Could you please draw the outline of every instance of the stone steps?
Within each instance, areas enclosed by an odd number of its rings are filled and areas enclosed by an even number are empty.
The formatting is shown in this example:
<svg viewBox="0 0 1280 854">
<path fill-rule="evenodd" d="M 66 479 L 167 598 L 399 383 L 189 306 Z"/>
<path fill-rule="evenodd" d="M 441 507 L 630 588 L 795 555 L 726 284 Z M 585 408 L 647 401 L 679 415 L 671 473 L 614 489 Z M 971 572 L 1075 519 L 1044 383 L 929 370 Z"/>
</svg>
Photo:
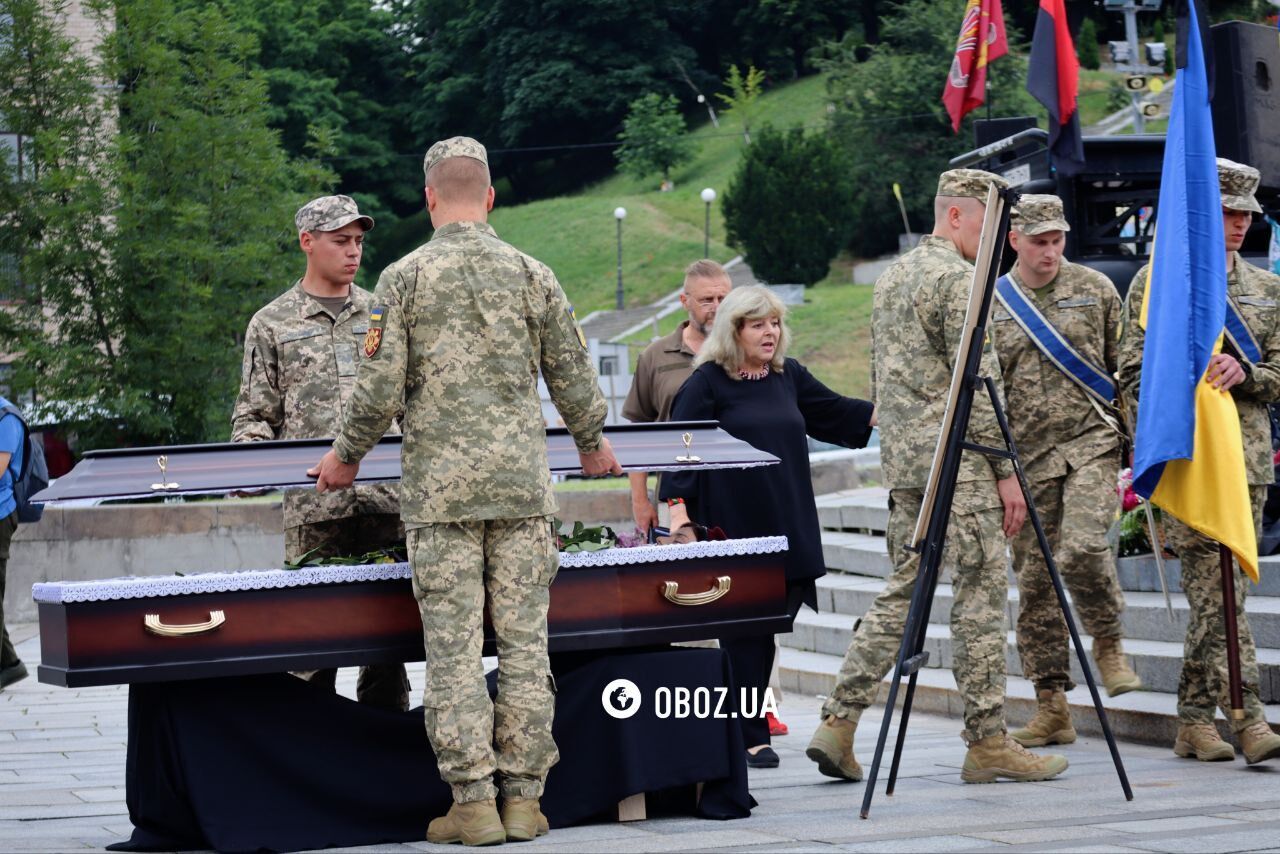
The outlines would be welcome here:
<svg viewBox="0 0 1280 854">
<path fill-rule="evenodd" d="M 798 651 L 820 653 L 838 658 L 842 657 L 851 640 L 855 616 L 841 613 L 817 613 L 802 609 L 795 622 L 792 633 L 778 637 L 782 645 Z M 1182 661 L 1182 642 L 1125 639 L 1125 648 L 1135 669 L 1149 691 L 1175 694 Z M 927 667 L 950 670 L 953 663 L 953 644 L 950 626 L 931 622 L 927 629 L 925 649 L 931 654 Z M 1261 694 L 1264 702 L 1280 702 L 1280 649 L 1258 648 Z M 1016 650 L 1014 631 L 1007 632 L 1006 658 L 1010 675 L 1022 676 L 1020 660 Z M 1072 652 L 1073 680 L 1083 685 L 1083 676 Z M 1083 633 L 1081 637 L 1087 653 L 1091 645 L 1091 639 Z"/>
<path fill-rule="evenodd" d="M 817 582 L 819 615 L 802 609 L 792 633 L 781 636 L 780 671 L 784 690 L 824 695 L 833 684 L 856 619 L 867 611 L 892 569 L 883 535 L 888 519 L 888 491 L 879 487 L 858 487 L 822 495 L 817 500 L 828 575 Z M 1176 689 L 1189 610 L 1180 586 L 1180 562 L 1165 561 L 1175 619 L 1168 620 L 1153 557 L 1145 556 L 1120 559 L 1117 572 L 1125 595 L 1125 646 L 1148 690 L 1104 699 L 1118 737 L 1153 743 L 1170 743 L 1176 730 Z M 954 598 L 948 569 L 944 568 L 931 611 L 926 645 L 931 661 L 919 674 L 917 708 L 959 717 L 963 710 L 950 672 L 952 647 L 948 616 Z M 1263 701 L 1280 703 L 1280 556 L 1262 557 L 1262 584 L 1251 586 L 1248 610 L 1258 649 Z M 1034 690 L 1023 677 L 1012 630 L 1018 613 L 1019 597 L 1011 575 L 1007 604 L 1008 713 L 1011 724 L 1020 724 L 1034 712 Z M 1073 677 L 1080 686 L 1069 694 L 1077 727 L 1084 735 L 1101 733 L 1073 652 Z M 1087 651 L 1091 642 L 1077 622 Z"/>
<path fill-rule="evenodd" d="M 819 521 L 823 528 L 824 556 L 828 570 L 884 578 L 892 571 L 883 534 L 888 519 L 887 490 L 879 487 L 863 487 L 820 496 L 818 500 Z M 1118 562 L 1118 576 L 1123 590 L 1138 592 L 1160 592 L 1157 566 L 1153 555 L 1121 558 Z M 1250 587 L 1250 595 L 1280 597 L 1280 554 L 1260 557 L 1261 582 Z M 1180 561 L 1170 558 L 1165 563 L 1170 592 L 1180 592 Z"/>
<path fill-rule="evenodd" d="M 1129 591 L 1125 593 L 1125 609 L 1122 616 L 1125 638 L 1168 642 L 1181 645 L 1185 636 L 1189 614 L 1186 597 L 1181 593 L 1173 593 L 1170 597 L 1173 608 L 1173 620 L 1169 619 L 1161 593 Z M 886 583 L 882 578 L 831 573 L 817 581 L 820 612 L 859 616 L 865 613 Z M 1280 649 L 1280 598 L 1264 596 L 1250 596 L 1247 607 L 1255 642 L 1258 647 Z M 953 587 L 946 580 L 937 586 L 929 622 L 943 624 L 948 622 L 953 600 Z M 1010 627 L 1016 624 L 1020 601 L 1016 586 L 1010 586 L 1005 617 Z M 1077 628 L 1084 632 L 1077 615 Z"/>
<path fill-rule="evenodd" d="M 1171 694 L 1138 690 L 1112 699 L 1101 695 L 1111 729 L 1119 741 L 1172 746 L 1177 728 L 1176 698 Z M 799 650 L 783 646 L 779 658 L 779 672 L 784 698 L 779 715 L 785 720 L 794 697 L 826 697 L 835 684 L 841 661 L 838 656 Z M 951 670 L 928 667 L 918 672 L 913 712 L 940 714 L 955 718 L 958 733 L 964 712 Z M 1010 728 L 1021 726 L 1035 713 L 1035 689 L 1027 679 L 1012 675 L 1007 678 L 1005 712 Z M 1101 727 L 1086 685 L 1082 684 L 1067 694 L 1075 728 L 1082 737 L 1101 737 Z M 870 761 L 878 733 L 875 727 L 859 729 L 855 744 L 856 753 L 864 765 Z M 1229 727 L 1219 711 L 1217 724 L 1224 737 L 1229 737 Z M 891 675 L 881 684 L 880 703 L 886 700 Z M 881 774 L 887 774 L 893 741 L 888 747 Z M 807 740 L 810 734 L 793 731 Z M 1037 752 L 1053 751 L 1048 747 Z"/>
</svg>

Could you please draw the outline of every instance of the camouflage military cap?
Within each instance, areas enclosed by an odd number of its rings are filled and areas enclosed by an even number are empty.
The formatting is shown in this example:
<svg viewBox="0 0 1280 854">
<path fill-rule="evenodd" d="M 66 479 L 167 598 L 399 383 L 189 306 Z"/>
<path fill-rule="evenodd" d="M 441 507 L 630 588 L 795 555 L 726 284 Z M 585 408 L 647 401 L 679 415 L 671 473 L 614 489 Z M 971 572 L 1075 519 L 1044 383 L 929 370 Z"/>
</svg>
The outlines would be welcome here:
<svg viewBox="0 0 1280 854">
<path fill-rule="evenodd" d="M 999 189 L 1008 188 L 1008 182 L 1000 176 L 982 170 L 968 169 L 954 169 L 942 173 L 939 178 L 937 197 L 966 197 L 975 198 L 985 202 L 989 187 L 993 184 Z"/>
<path fill-rule="evenodd" d="M 1054 195 L 1040 194 L 1028 194 L 1021 197 L 1013 211 L 1011 221 L 1013 228 L 1028 236 L 1041 234 L 1051 231 L 1070 231 L 1070 226 L 1065 219 L 1062 199 Z"/>
<path fill-rule="evenodd" d="M 360 213 L 355 201 L 351 197 L 344 195 L 333 195 L 314 199 L 299 209 L 295 216 L 295 224 L 299 232 L 327 232 L 336 230 L 358 220 L 366 232 L 374 227 L 374 219 Z"/>
<path fill-rule="evenodd" d="M 481 143 L 469 137 L 456 136 L 451 138 L 434 143 L 429 149 L 424 159 L 424 175 L 434 166 L 441 161 L 455 157 L 470 157 L 488 166 L 486 149 Z"/>
<path fill-rule="evenodd" d="M 1217 164 L 1223 208 L 1231 210 L 1258 213 L 1263 212 L 1254 195 L 1259 184 L 1261 176 L 1259 170 L 1253 167 L 1228 160 L 1224 158 L 1217 158 Z"/>
</svg>

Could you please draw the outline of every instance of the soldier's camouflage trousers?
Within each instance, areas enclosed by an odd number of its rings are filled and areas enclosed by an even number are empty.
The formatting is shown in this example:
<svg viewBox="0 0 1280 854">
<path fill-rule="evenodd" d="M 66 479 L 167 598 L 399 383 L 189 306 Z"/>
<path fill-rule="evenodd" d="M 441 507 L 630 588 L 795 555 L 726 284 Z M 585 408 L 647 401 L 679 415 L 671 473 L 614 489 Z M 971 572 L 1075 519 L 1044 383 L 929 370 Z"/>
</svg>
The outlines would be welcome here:
<svg viewBox="0 0 1280 854">
<path fill-rule="evenodd" d="M 414 587 L 423 624 L 426 653 L 425 726 L 443 780 L 451 785 L 455 801 L 461 803 L 494 798 L 499 788 L 504 797 L 540 798 L 546 774 L 559 757 L 552 735 L 554 688 L 547 652 L 547 616 L 550 586 L 558 569 L 558 553 L 550 517 L 538 517 L 433 524 L 407 532 Z M 497 700 L 490 701 L 481 658 L 486 595 L 499 658 Z"/>
<path fill-rule="evenodd" d="M 1007 597 L 1006 541 L 1001 530 L 1003 514 L 997 507 L 965 512 L 952 511 L 943 563 L 951 567 L 954 598 L 951 614 L 953 672 L 964 704 L 965 741 L 970 742 L 1004 731 L 1003 704 L 1006 684 L 1005 633 L 1005 605 Z M 905 548 L 913 530 L 922 502 L 921 490 L 892 489 L 886 542 L 894 568 L 885 587 L 861 620 L 841 666 L 837 685 L 823 706 L 823 715 L 858 720 L 863 710 L 875 700 L 881 681 L 896 663 L 919 566 L 919 555 Z"/>
<path fill-rule="evenodd" d="M 370 514 L 290 527 L 285 530 L 285 558 L 292 562 L 315 548 L 317 557 L 360 555 L 378 548 L 394 545 L 405 538 L 398 514 Z M 408 709 L 409 685 L 404 665 L 399 662 L 360 666 L 357 682 L 357 699 L 362 703 L 399 711 Z M 321 670 L 293 671 L 294 675 L 331 692 L 336 690 L 336 667 Z"/>
<path fill-rule="evenodd" d="M 1105 536 L 1119 506 L 1114 484 L 1120 461 L 1118 454 L 1108 452 L 1073 469 L 1065 476 L 1032 484 L 1032 497 L 1061 576 L 1085 630 L 1095 638 L 1121 638 L 1121 614 L 1124 604 L 1114 558 Z M 1017 644 L 1024 675 L 1039 689 L 1071 690 L 1069 633 L 1032 525 L 1029 520 L 1012 543 L 1014 568 L 1019 591 L 1019 612 L 1017 620 Z"/>
<path fill-rule="evenodd" d="M 1165 512 L 1165 529 L 1170 544 L 1181 560 L 1181 584 L 1188 600 L 1190 614 L 1178 691 L 1178 711 L 1180 720 L 1187 723 L 1213 723 L 1216 708 L 1220 708 L 1237 731 L 1265 718 L 1258 691 L 1259 677 L 1255 646 L 1245 608 L 1247 589 L 1252 582 L 1242 573 L 1237 571 L 1235 585 L 1241 675 L 1244 686 L 1245 720 L 1231 722 L 1222 591 L 1218 543 L 1195 532 Z M 1250 487 L 1256 531 L 1261 528 L 1261 513 L 1266 494 L 1266 487 Z"/>
</svg>

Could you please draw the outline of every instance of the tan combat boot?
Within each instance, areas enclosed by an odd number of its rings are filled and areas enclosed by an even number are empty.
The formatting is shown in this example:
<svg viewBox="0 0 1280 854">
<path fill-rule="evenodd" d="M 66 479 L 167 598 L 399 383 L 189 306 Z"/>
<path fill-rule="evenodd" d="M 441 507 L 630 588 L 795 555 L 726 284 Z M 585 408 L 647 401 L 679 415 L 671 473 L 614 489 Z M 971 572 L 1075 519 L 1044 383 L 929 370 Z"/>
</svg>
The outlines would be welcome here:
<svg viewBox="0 0 1280 854">
<path fill-rule="evenodd" d="M 541 813 L 539 799 L 533 798 L 506 798 L 501 809 L 501 820 L 506 832 L 506 841 L 530 841 L 549 832 L 549 825 L 545 816 Z"/>
<path fill-rule="evenodd" d="M 863 770 L 853 754 L 853 742 L 857 724 L 853 721 L 834 716 L 826 717 L 813 736 L 806 751 L 806 756 L 818 764 L 820 773 L 827 776 L 857 782 L 863 780 Z"/>
<path fill-rule="evenodd" d="M 1193 757 L 1201 761 L 1234 761 L 1235 752 L 1231 745 L 1222 739 L 1214 725 L 1207 723 L 1198 723 L 1190 724 L 1184 723 L 1180 725 L 1175 741 L 1174 751 L 1177 756 L 1185 758 Z"/>
<path fill-rule="evenodd" d="M 1069 744 L 1076 741 L 1077 735 L 1073 727 L 1065 693 L 1060 690 L 1042 689 L 1037 692 L 1037 711 L 1026 727 L 1009 733 L 1010 737 L 1025 747 L 1038 747 L 1054 744 Z"/>
<path fill-rule="evenodd" d="M 1002 777 L 1018 782 L 1041 781 L 1055 777 L 1069 766 L 1066 757 L 1059 755 L 1039 755 L 1029 752 L 1016 741 L 1002 733 L 983 738 L 970 744 L 964 760 L 961 776 L 963 781 L 969 783 L 992 783 Z"/>
<path fill-rule="evenodd" d="M 1113 697 L 1142 688 L 1142 681 L 1133 670 L 1124 654 L 1120 638 L 1095 638 L 1092 647 L 1092 654 L 1102 678 L 1103 683 L 1109 697 Z"/>
<path fill-rule="evenodd" d="M 446 815 L 430 821 L 427 833 L 427 842 L 439 844 L 462 843 L 468 846 L 495 845 L 506 842 L 506 833 L 496 805 L 496 798 L 479 801 L 453 804 Z"/>
<path fill-rule="evenodd" d="M 1254 764 L 1275 758 L 1280 755 L 1280 735 L 1275 734 L 1268 723 L 1264 720 L 1260 720 L 1239 731 L 1238 736 L 1247 764 Z"/>
</svg>

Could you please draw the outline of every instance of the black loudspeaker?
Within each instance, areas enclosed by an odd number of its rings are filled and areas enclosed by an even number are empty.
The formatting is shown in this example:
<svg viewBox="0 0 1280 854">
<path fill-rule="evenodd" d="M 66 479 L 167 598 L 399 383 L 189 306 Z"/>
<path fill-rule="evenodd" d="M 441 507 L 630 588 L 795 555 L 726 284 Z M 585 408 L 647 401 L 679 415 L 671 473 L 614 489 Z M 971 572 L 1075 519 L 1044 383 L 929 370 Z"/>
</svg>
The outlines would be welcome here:
<svg viewBox="0 0 1280 854">
<path fill-rule="evenodd" d="M 1262 173 L 1262 188 L 1280 190 L 1280 33 L 1274 28 L 1258 24 L 1233 21 L 1211 27 L 1215 69 L 1214 96 L 1212 106 L 1217 156 L 1254 166 Z"/>
<path fill-rule="evenodd" d="M 1024 130 L 1036 127 L 1037 123 L 1035 117 L 1012 117 L 989 119 L 979 119 L 974 122 L 975 147 L 981 147 L 1000 140 Z"/>
</svg>

